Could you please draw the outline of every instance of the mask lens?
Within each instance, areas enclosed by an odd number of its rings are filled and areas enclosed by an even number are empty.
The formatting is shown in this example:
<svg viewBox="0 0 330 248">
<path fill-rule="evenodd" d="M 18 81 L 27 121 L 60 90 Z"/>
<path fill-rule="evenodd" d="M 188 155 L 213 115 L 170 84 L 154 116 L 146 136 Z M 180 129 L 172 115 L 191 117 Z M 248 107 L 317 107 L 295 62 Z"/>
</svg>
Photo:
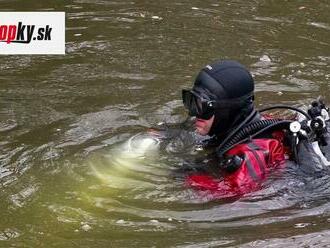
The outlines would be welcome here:
<svg viewBox="0 0 330 248">
<path fill-rule="evenodd" d="M 195 97 L 195 100 L 197 108 L 197 113 L 198 115 L 202 115 L 203 113 L 204 108 L 203 107 L 203 103 L 200 98 Z"/>
<path fill-rule="evenodd" d="M 189 110 L 190 109 L 191 101 L 191 94 L 190 92 L 186 90 L 182 90 L 182 97 L 183 103 L 185 108 Z"/>
<path fill-rule="evenodd" d="M 197 115 L 199 111 L 198 110 L 198 106 L 196 96 L 192 94 L 189 90 L 182 90 L 182 97 L 185 108 L 189 110 L 189 115 L 191 116 L 195 116 Z"/>
<path fill-rule="evenodd" d="M 198 97 L 188 90 L 182 90 L 182 97 L 185 108 L 189 110 L 189 115 L 191 116 L 195 116 L 202 119 L 209 119 L 214 113 L 213 109 L 211 109 L 207 106 L 207 102 L 202 100 L 200 97 Z"/>
</svg>

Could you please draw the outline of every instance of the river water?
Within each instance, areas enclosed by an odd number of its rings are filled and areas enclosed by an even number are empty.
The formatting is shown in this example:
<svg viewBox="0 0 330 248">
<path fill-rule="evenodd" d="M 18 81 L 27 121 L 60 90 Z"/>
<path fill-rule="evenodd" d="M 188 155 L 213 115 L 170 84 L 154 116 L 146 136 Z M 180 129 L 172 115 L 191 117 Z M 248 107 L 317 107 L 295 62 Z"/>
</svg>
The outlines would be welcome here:
<svg viewBox="0 0 330 248">
<path fill-rule="evenodd" d="M 252 70 L 256 83 L 256 102 L 259 107 L 278 103 L 298 106 L 307 104 L 318 95 L 323 95 L 330 101 L 329 85 L 330 39 L 330 4 L 327 0 L 286 1 L 264 0 L 206 1 L 118 1 L 92 0 L 45 1 L 1 0 L 0 5 L 1 11 L 66 11 L 66 56 L 1 56 L 0 71 L 0 198 L 0 247 L 228 247 L 232 246 L 251 247 L 319 247 L 330 244 L 330 176 L 326 174 L 317 178 L 299 176 L 299 171 L 272 178 L 263 189 L 241 198 L 228 201 L 218 200 L 185 187 L 181 176 L 174 173 L 185 162 L 203 153 L 192 149 L 183 146 L 180 131 L 158 151 L 154 140 L 145 141 L 142 145 L 150 148 L 148 156 L 134 146 L 137 139 L 146 135 L 146 130 L 160 124 L 179 127 L 186 117 L 180 98 L 180 89 L 189 87 L 200 68 L 213 60 L 227 58 L 238 60 Z"/>
</svg>

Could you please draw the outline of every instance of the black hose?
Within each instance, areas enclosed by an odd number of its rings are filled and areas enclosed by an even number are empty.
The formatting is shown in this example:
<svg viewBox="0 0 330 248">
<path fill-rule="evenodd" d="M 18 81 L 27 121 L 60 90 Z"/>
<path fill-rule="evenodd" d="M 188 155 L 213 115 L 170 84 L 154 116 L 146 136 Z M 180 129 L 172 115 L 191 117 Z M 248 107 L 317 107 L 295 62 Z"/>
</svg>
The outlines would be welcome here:
<svg viewBox="0 0 330 248">
<path fill-rule="evenodd" d="M 219 157 L 223 157 L 224 154 L 232 148 L 237 145 L 245 142 L 261 134 L 267 130 L 269 130 L 276 127 L 277 128 L 282 128 L 289 129 L 289 126 L 292 121 L 275 119 L 268 119 L 266 120 L 262 120 L 252 123 L 248 125 L 242 129 L 236 134 L 234 135 L 230 141 L 226 143 L 221 146 L 219 146 L 216 152 L 218 156 Z"/>
<path fill-rule="evenodd" d="M 241 129 L 244 125 L 254 118 L 257 113 L 255 109 L 239 124 L 239 125 L 228 134 L 226 138 L 222 141 L 218 147 L 219 148 L 220 148 L 225 145 L 228 141 L 228 140 L 232 138 L 235 133 Z"/>
<path fill-rule="evenodd" d="M 276 106 L 267 107 L 260 110 L 259 111 L 259 112 L 263 112 L 275 109 L 289 109 L 300 113 L 306 117 L 306 118 L 310 120 L 312 119 L 310 115 L 306 112 L 298 108 L 290 106 L 284 105 L 274 105 Z"/>
<path fill-rule="evenodd" d="M 252 128 L 254 132 L 258 132 L 257 131 L 275 123 L 280 121 L 282 120 L 268 120 L 258 121 L 248 125 L 248 126 L 239 131 L 242 127 L 252 119 L 257 113 L 254 109 L 247 117 L 244 121 L 228 134 L 227 136 L 221 143 L 218 147 L 217 151 L 221 151 L 226 147 L 227 147 L 231 144 L 239 142 L 239 141 L 245 134 L 243 130 L 248 130 Z M 263 108 L 264 109 L 259 110 L 259 112 L 263 112 L 274 109 L 289 109 L 300 113 L 306 117 L 307 119 L 311 119 L 310 115 L 304 111 L 298 108 L 290 106 L 282 105 L 275 105 L 275 106 Z"/>
</svg>

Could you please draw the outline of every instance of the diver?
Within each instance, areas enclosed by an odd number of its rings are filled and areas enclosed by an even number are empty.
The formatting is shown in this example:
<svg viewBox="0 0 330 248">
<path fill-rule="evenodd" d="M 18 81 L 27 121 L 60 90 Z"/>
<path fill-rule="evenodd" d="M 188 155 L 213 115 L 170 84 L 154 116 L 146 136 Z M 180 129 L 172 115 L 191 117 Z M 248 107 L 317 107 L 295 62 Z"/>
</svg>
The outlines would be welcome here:
<svg viewBox="0 0 330 248">
<path fill-rule="evenodd" d="M 195 124 L 196 132 L 202 135 L 211 137 L 204 146 L 214 146 L 219 172 L 222 176 L 217 177 L 201 172 L 190 174 L 186 177 L 186 185 L 203 190 L 209 190 L 224 196 L 241 195 L 258 189 L 273 170 L 282 170 L 285 166 L 285 161 L 289 158 L 299 163 L 299 156 L 303 153 L 310 152 L 310 157 L 305 158 L 300 162 L 309 164 L 311 160 L 317 160 L 323 167 L 329 165 L 330 156 L 326 156 L 327 142 L 329 138 L 326 123 L 330 119 L 325 115 L 329 112 L 321 100 L 315 102 L 308 112 L 293 107 L 277 106 L 279 108 L 288 108 L 297 112 L 302 118 L 298 122 L 298 116 L 294 119 L 276 119 L 257 111 L 254 105 L 254 80 L 250 72 L 238 62 L 230 60 L 222 60 L 206 66 L 199 72 L 191 89 L 182 91 L 183 104 L 188 111 L 190 116 L 195 117 Z M 263 111 L 274 109 L 268 108 Z"/>
</svg>

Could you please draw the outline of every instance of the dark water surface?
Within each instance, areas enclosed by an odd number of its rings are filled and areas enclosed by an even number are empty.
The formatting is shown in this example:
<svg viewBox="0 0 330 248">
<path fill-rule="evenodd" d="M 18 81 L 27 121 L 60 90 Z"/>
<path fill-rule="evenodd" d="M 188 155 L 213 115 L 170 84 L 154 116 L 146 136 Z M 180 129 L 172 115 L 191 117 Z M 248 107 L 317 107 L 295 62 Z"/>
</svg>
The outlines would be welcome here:
<svg viewBox="0 0 330 248">
<path fill-rule="evenodd" d="M 257 105 L 267 106 L 276 103 L 295 105 L 307 104 L 321 93 L 330 100 L 329 86 L 330 74 L 330 2 L 325 0 L 287 1 L 240 0 L 232 1 L 113 1 L 91 0 L 59 1 L 13 1 L 5 0 L 0 2 L 1 11 L 66 11 L 66 56 L 1 56 L 0 69 L 0 198 L 0 247 L 225 247 L 230 246 L 255 247 L 303 247 L 329 245 L 330 209 L 330 176 L 326 174 L 318 178 L 299 176 L 298 171 L 273 179 L 261 190 L 238 200 L 228 201 L 213 200 L 184 187 L 182 179 L 173 175 L 173 171 L 181 166 L 184 160 L 196 156 L 197 151 L 184 149 L 180 140 L 176 139 L 144 158 L 143 151 L 134 150 L 127 140 L 160 122 L 178 124 L 186 118 L 180 99 L 180 88 L 189 87 L 199 69 L 207 63 L 219 58 L 237 59 L 249 67 L 255 76 Z M 156 145 L 149 140 L 142 144 L 146 147 Z"/>
</svg>

